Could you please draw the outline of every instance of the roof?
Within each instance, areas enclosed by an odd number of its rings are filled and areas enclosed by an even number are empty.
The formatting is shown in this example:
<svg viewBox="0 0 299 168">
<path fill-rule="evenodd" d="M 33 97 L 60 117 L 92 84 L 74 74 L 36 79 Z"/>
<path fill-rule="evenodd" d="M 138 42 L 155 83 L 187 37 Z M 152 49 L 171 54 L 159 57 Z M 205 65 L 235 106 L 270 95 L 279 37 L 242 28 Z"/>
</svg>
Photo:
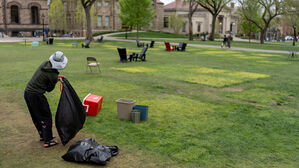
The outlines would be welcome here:
<svg viewBox="0 0 299 168">
<path fill-rule="evenodd" d="M 164 6 L 164 9 L 179 8 L 188 9 L 189 7 L 189 3 L 184 2 L 186 3 L 182 2 L 184 1 L 177 1 L 179 2 L 175 1 L 173 2 L 168 4 Z"/>
</svg>

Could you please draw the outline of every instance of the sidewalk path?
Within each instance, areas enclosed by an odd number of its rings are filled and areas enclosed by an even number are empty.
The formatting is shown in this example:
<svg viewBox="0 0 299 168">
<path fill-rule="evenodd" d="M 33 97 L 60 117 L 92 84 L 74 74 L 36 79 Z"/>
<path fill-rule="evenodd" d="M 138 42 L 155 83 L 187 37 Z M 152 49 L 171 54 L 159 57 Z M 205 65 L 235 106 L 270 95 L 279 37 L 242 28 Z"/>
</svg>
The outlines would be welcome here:
<svg viewBox="0 0 299 168">
<path fill-rule="evenodd" d="M 234 47 L 229 48 L 231 49 L 226 48 L 222 48 L 224 50 L 228 50 L 245 51 L 261 52 L 268 53 L 274 53 L 287 54 L 291 53 L 289 51 L 273 50 L 256 49 L 246 48 Z M 132 42 L 136 42 L 135 40 L 131 40 L 125 39 L 120 38 L 112 37 L 112 35 L 121 34 L 125 33 L 123 32 L 117 32 L 119 33 L 114 33 L 102 35 L 104 36 L 104 39 L 114 41 Z M 196 47 L 211 48 L 221 49 L 221 47 L 222 46 L 208 45 L 192 44 L 188 44 L 188 46 Z M 163 44 L 164 46 L 164 42 L 154 42 L 158 44 Z M 147 41 L 141 40 L 141 42 L 150 43 L 150 41 Z M 174 40 L 172 39 L 168 39 L 162 38 L 165 40 Z M 174 45 L 178 45 L 178 43 L 174 43 Z M 178 39 L 176 38 L 176 40 L 180 40 Z M 100 37 L 95 37 L 98 38 Z M 182 39 L 185 40 L 187 39 Z M 157 37 L 156 39 L 158 39 Z"/>
<path fill-rule="evenodd" d="M 21 37 L 3 37 L 5 38 L 0 38 L 0 43 L 4 43 L 17 42 L 25 42 L 25 40 L 28 42 L 37 41 L 41 41 L 43 40 L 42 37 L 25 37 L 27 38 Z M 75 38 L 69 37 L 54 37 L 54 39 L 61 40 L 83 40 L 86 38 L 84 37 L 73 37 Z"/>
</svg>

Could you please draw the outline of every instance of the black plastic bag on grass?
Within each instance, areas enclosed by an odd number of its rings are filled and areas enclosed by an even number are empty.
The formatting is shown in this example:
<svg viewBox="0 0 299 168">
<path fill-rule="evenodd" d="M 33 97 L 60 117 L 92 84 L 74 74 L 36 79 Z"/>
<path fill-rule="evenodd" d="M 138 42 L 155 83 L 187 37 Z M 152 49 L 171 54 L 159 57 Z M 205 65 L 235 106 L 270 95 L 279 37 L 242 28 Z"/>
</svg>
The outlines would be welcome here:
<svg viewBox="0 0 299 168">
<path fill-rule="evenodd" d="M 106 146 L 98 144 L 95 140 L 91 138 L 86 138 L 88 139 L 81 140 L 72 145 L 71 145 L 66 154 L 62 156 L 63 159 L 67 161 L 96 164 L 101 165 L 106 165 L 110 158 L 117 155 L 118 153 L 118 147 L 116 146 Z"/>
<path fill-rule="evenodd" d="M 57 130 L 61 140 L 62 144 L 65 145 L 78 133 L 81 128 L 82 130 L 86 117 L 86 113 L 81 101 L 73 88 L 66 78 L 64 78 L 66 77 L 62 78 L 62 84 L 63 86 L 62 91 L 55 118 L 55 122 Z"/>
</svg>

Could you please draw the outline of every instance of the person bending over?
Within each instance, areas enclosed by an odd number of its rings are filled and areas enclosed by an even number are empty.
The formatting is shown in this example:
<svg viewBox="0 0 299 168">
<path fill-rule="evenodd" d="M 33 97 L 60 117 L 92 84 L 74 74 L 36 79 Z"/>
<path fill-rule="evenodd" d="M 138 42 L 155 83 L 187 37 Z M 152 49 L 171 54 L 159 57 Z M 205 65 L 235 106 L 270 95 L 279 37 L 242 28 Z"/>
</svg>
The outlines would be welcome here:
<svg viewBox="0 0 299 168">
<path fill-rule="evenodd" d="M 58 74 L 59 74 L 58 70 L 62 70 L 67 66 L 68 60 L 64 54 L 64 53 L 60 51 L 56 51 L 55 53 L 50 56 L 49 60 L 43 62 L 37 69 L 29 82 L 28 82 L 24 92 L 24 97 L 29 111 L 33 122 L 37 130 L 40 137 L 40 141 L 44 141 L 44 146 L 45 148 L 53 146 L 59 144 L 54 139 L 52 131 L 52 116 L 49 105 L 47 99 L 44 94 L 46 92 L 50 92 L 54 89 L 59 77 Z"/>
</svg>

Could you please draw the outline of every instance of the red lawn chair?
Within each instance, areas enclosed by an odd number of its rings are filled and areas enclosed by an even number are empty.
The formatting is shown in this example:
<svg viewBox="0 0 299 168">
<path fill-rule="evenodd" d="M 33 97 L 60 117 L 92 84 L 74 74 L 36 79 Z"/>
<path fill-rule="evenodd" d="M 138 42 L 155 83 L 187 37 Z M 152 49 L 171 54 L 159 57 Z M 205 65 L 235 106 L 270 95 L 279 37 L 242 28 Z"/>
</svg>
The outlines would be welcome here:
<svg viewBox="0 0 299 168">
<path fill-rule="evenodd" d="M 175 49 L 175 47 L 170 45 L 170 43 L 169 42 L 165 42 L 166 51 L 174 51 Z"/>
</svg>

